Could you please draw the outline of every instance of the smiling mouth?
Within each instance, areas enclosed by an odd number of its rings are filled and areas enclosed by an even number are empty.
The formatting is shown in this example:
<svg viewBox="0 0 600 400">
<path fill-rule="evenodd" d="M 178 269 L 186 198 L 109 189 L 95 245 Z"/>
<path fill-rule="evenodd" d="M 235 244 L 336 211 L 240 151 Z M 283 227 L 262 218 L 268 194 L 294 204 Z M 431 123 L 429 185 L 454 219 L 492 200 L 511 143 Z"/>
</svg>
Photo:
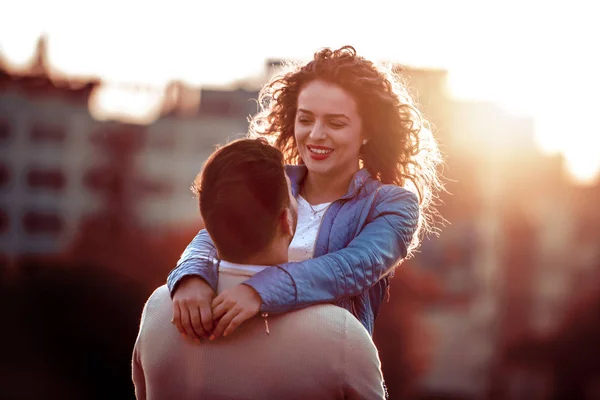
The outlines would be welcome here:
<svg viewBox="0 0 600 400">
<path fill-rule="evenodd" d="M 307 146 L 307 147 L 311 153 L 322 155 L 330 154 L 330 153 L 334 151 L 334 150 L 330 148 L 318 147 Z"/>
</svg>

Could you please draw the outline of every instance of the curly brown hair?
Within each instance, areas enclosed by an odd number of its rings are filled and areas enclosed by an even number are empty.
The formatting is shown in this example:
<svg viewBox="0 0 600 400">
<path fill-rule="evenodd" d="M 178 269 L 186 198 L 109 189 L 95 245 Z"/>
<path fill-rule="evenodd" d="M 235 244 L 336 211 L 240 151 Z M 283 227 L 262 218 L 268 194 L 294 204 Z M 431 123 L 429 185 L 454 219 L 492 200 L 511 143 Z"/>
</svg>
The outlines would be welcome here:
<svg viewBox="0 0 600 400">
<path fill-rule="evenodd" d="M 372 176 L 386 184 L 393 184 L 407 188 L 418 194 L 421 214 L 419 227 L 409 250 L 414 250 L 418 245 L 421 234 L 432 230 L 434 210 L 432 206 L 438 193 L 442 188 L 438 167 L 442 161 L 441 154 L 427 122 L 422 116 L 399 75 L 386 65 L 378 65 L 358 55 L 352 46 L 345 46 L 336 50 L 325 48 L 315 53 L 313 60 L 303 65 L 291 63 L 285 65 L 283 71 L 262 88 L 259 94 L 260 111 L 250 120 L 250 136 L 266 136 L 284 155 L 287 164 L 302 164 L 297 147 L 294 132 L 298 95 L 306 84 L 317 79 L 338 85 L 352 95 L 356 102 L 363 124 L 364 133 L 370 140 L 362 148 L 360 156 L 361 165 L 368 169 Z"/>
</svg>

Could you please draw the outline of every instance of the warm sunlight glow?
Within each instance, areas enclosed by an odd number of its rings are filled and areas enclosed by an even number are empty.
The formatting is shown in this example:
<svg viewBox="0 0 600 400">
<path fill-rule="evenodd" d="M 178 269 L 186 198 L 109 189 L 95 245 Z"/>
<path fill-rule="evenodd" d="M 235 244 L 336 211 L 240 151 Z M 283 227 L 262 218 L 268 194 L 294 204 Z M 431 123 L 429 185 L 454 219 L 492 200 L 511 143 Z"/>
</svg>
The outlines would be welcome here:
<svg viewBox="0 0 600 400">
<path fill-rule="evenodd" d="M 164 95 L 164 90 L 135 88 L 105 83 L 93 90 L 89 100 L 89 109 L 93 117 L 99 120 L 103 120 L 116 119 L 131 123 L 140 124 L 148 124 L 154 121 L 159 117 L 163 107 Z"/>
<path fill-rule="evenodd" d="M 33 60 L 35 54 L 36 46 L 39 36 L 36 34 L 32 35 L 16 35 L 4 38 L 2 38 L 0 49 L 0 59 L 2 59 L 10 70 L 20 70 L 26 68 Z"/>
<path fill-rule="evenodd" d="M 481 101 L 488 101 L 493 102 L 512 114 L 525 116 L 533 113 L 534 105 L 532 100 L 533 90 L 529 76 L 522 73 L 515 73 L 505 69 L 489 68 L 485 69 L 466 66 L 461 69 L 450 70 L 448 74 L 448 90 L 453 97 L 464 100 Z"/>
<path fill-rule="evenodd" d="M 573 54 L 574 50 L 563 53 L 563 58 L 555 57 L 548 59 L 541 54 L 524 64 L 513 62 L 499 61 L 482 69 L 472 65 L 462 69 L 450 70 L 448 78 L 448 88 L 451 94 L 459 99 L 492 101 L 507 111 L 515 115 L 532 117 L 535 125 L 534 139 L 540 150 L 547 154 L 561 154 L 564 158 L 569 174 L 577 181 L 584 184 L 594 183 L 600 174 L 600 129 L 597 123 L 597 111 L 600 107 L 600 62 L 590 56 L 588 52 Z"/>
<path fill-rule="evenodd" d="M 600 107 L 600 65 L 596 55 L 594 38 L 600 37 L 600 27 L 595 19 L 594 3 L 556 2 L 537 3 L 508 0 L 498 3 L 463 0 L 449 2 L 369 0 L 368 6 L 355 7 L 346 2 L 306 0 L 301 8 L 294 3 L 266 0 L 236 4 L 235 11 L 225 2 L 198 2 L 172 0 L 167 5 L 138 0 L 124 1 L 106 0 L 89 14 L 74 0 L 25 0 L 11 3 L 0 15 L 0 52 L 9 68 L 26 65 L 31 59 L 38 36 L 43 33 L 48 37 L 48 59 L 53 72 L 78 77 L 96 77 L 107 82 L 120 82 L 154 88 L 131 92 L 123 86 L 103 85 L 94 92 L 90 104 L 91 114 L 100 119 L 123 117 L 135 121 L 153 121 L 157 116 L 163 104 L 163 87 L 176 79 L 191 85 L 223 85 L 249 78 L 264 77 L 265 61 L 270 58 L 307 59 L 320 47 L 352 44 L 365 56 L 383 61 L 394 61 L 408 66 L 444 68 L 449 71 L 450 92 L 460 98 L 493 101 L 510 112 L 534 117 L 536 140 L 542 150 L 549 153 L 559 152 L 565 157 L 572 174 L 585 180 L 598 173 L 598 158 L 589 148 L 598 148 L 599 129 L 594 117 Z M 284 33 L 273 31 L 272 26 L 287 26 L 291 15 L 295 20 Z M 331 18 L 342 10 L 345 18 Z"/>
<path fill-rule="evenodd" d="M 600 168 L 600 158 L 598 155 L 598 147 L 590 149 L 588 147 L 586 151 L 582 149 L 571 155 L 568 151 L 565 155 L 568 170 L 577 181 L 584 184 L 594 184 L 598 179 Z"/>
<path fill-rule="evenodd" d="M 570 120 L 570 116 L 557 112 L 553 114 L 549 111 L 537 118 L 536 138 L 541 150 L 549 154 L 559 153 L 564 157 L 568 171 L 573 178 L 583 184 L 592 184 L 599 178 L 600 172 L 600 130 L 592 124 L 591 116 L 577 120 Z"/>
<path fill-rule="evenodd" d="M 563 71 L 571 71 L 570 75 L 563 75 L 557 83 L 546 90 L 540 92 L 534 99 L 533 115 L 536 122 L 536 138 L 542 150 L 551 153 L 561 153 L 565 158 L 567 167 L 571 175 L 582 183 L 590 183 L 595 181 L 600 174 L 600 127 L 597 122 L 597 114 L 600 107 L 600 77 L 598 73 L 600 66 L 600 60 L 590 60 L 590 62 L 578 63 L 564 67 Z M 548 83 L 553 81 L 548 79 Z"/>
</svg>

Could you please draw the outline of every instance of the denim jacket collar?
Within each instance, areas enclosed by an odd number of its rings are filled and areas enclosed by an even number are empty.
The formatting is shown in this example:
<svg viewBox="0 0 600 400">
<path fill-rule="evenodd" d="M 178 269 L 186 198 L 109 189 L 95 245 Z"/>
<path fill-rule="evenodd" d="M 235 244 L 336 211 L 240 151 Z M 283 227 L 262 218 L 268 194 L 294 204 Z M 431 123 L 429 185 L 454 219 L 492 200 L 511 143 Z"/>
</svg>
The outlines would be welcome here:
<svg viewBox="0 0 600 400">
<path fill-rule="evenodd" d="M 308 171 L 306 165 L 286 165 L 286 171 L 292 186 L 292 193 L 294 197 L 297 197 L 301 189 L 303 181 L 306 177 Z M 355 173 L 351 181 L 347 193 L 340 199 L 345 199 L 352 198 L 371 176 L 369 172 L 366 168 L 362 168 Z"/>
</svg>

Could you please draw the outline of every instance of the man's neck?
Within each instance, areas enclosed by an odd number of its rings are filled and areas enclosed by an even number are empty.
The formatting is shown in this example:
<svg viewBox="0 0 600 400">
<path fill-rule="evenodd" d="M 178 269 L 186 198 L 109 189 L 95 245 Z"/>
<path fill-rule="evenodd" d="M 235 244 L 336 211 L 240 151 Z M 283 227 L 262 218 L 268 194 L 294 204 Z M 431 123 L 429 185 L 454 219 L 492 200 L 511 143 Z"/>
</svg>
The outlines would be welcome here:
<svg viewBox="0 0 600 400">
<path fill-rule="evenodd" d="M 218 275 L 218 283 L 217 292 L 220 293 L 223 291 L 243 283 L 255 274 L 269 267 L 267 266 L 259 266 L 243 264 L 233 263 L 223 260 L 220 261 Z"/>
<path fill-rule="evenodd" d="M 266 250 L 244 259 L 238 260 L 234 260 L 223 258 L 219 269 L 218 292 L 228 289 L 244 282 L 256 273 L 271 266 L 283 264 L 288 262 L 287 245 L 283 246 L 284 242 L 281 246 L 271 246 Z"/>
<path fill-rule="evenodd" d="M 281 243 L 274 243 L 267 248 L 248 257 L 237 259 L 230 259 L 226 257 L 220 258 L 224 261 L 235 264 L 242 265 L 268 266 L 272 266 L 284 264 L 288 262 L 288 244 L 282 240 Z"/>
<path fill-rule="evenodd" d="M 258 273 L 267 268 L 271 266 L 257 265 L 241 264 L 229 262 L 222 259 L 219 264 L 219 273 L 224 272 L 229 274 L 233 274 L 243 276 L 250 277 L 257 273 Z"/>
<path fill-rule="evenodd" d="M 274 239 L 272 243 L 264 249 L 252 255 L 241 260 L 238 264 L 254 265 L 273 266 L 287 263 L 288 259 L 288 254 L 289 240 L 279 236 Z"/>
</svg>

